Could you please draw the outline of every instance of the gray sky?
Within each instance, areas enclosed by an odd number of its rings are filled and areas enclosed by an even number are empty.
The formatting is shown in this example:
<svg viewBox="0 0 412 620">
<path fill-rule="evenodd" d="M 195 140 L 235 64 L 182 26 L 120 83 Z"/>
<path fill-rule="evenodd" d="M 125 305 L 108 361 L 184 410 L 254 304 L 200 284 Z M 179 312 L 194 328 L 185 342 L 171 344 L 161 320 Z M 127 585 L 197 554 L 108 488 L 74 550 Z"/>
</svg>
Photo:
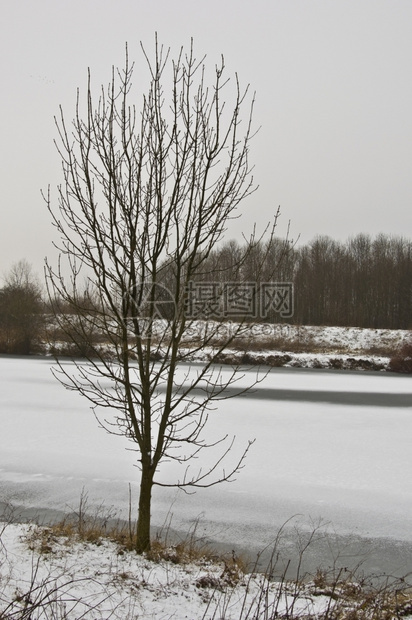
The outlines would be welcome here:
<svg viewBox="0 0 412 620">
<path fill-rule="evenodd" d="M 160 41 L 176 52 L 193 37 L 198 57 L 207 54 L 207 61 L 213 66 L 223 52 L 230 75 L 237 71 L 241 81 L 256 90 L 255 124 L 263 127 L 252 144 L 251 157 L 259 190 L 242 205 L 243 217 L 231 228 L 232 237 L 248 231 L 255 220 L 262 228 L 280 203 L 283 214 L 278 233 L 283 236 L 289 219 L 293 238 L 300 234 L 303 244 L 320 234 L 343 240 L 360 232 L 412 236 L 412 1 L 404 0 L 184 0 L 3 0 L 1 6 L 0 47 L 0 74 L 2 89 L 0 126 L 1 150 L 0 275 L 14 262 L 25 257 L 40 275 L 45 255 L 51 255 L 51 240 L 54 233 L 39 191 L 60 182 L 59 159 L 52 142 L 56 135 L 53 118 L 62 103 L 67 119 L 72 119 L 77 86 L 84 92 L 89 65 L 96 87 L 109 81 L 112 64 L 122 66 L 126 40 L 132 59 L 140 59 L 139 40 L 151 52 L 156 30 Z"/>
</svg>

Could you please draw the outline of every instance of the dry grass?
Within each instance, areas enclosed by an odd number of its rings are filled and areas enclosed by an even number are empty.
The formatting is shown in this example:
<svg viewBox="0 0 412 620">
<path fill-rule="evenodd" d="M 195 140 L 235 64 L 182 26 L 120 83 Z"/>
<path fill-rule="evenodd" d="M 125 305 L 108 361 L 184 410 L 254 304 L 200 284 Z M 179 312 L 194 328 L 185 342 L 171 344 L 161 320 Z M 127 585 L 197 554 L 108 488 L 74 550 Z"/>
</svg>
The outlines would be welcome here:
<svg viewBox="0 0 412 620">
<path fill-rule="evenodd" d="M 379 345 L 374 345 L 366 348 L 361 352 L 372 356 L 383 357 L 391 357 L 393 354 L 393 345 L 383 344 Z"/>
<path fill-rule="evenodd" d="M 228 347 L 225 346 L 232 333 L 239 329 L 239 325 L 228 323 L 211 324 L 209 331 L 206 323 L 189 327 L 182 341 L 182 355 L 187 356 L 190 350 L 198 350 L 205 349 L 205 355 L 218 363 L 233 365 L 241 364 L 280 367 L 290 363 L 295 354 L 315 354 L 333 356 L 329 362 L 312 360 L 313 366 L 321 368 L 325 367 L 342 369 L 387 370 L 386 362 L 371 363 L 367 360 L 345 360 L 344 357 L 350 355 L 373 357 L 393 358 L 393 369 L 402 366 L 394 352 L 398 345 L 392 336 L 381 334 L 381 341 L 377 340 L 372 344 L 356 345 L 353 350 L 350 345 L 323 331 L 322 327 L 312 327 L 283 324 L 274 325 L 264 324 L 246 324 L 240 327 L 240 333 L 232 339 Z M 49 330 L 48 350 L 58 356 L 111 359 L 113 352 L 113 342 L 108 341 L 107 336 L 97 331 L 83 338 L 77 337 L 74 343 L 64 331 L 55 326 Z M 151 361 L 157 361 L 165 357 L 170 335 L 165 327 L 157 333 L 155 329 L 152 338 L 153 349 L 151 355 Z M 136 359 L 136 351 L 131 347 L 129 352 L 131 359 Z M 302 362 L 295 358 L 292 365 L 299 366 Z M 216 351 L 223 346 L 223 351 L 215 359 Z"/>
<path fill-rule="evenodd" d="M 232 346 L 239 351 L 252 352 L 272 350 L 273 351 L 281 351 L 298 353 L 321 352 L 325 352 L 325 345 L 316 343 L 313 337 L 306 336 L 302 338 L 294 336 L 275 336 L 255 337 L 242 336 L 234 339 Z"/>
<path fill-rule="evenodd" d="M 119 554 L 136 550 L 136 522 L 122 520 L 116 517 L 116 512 L 102 504 L 92 511 L 88 509 L 88 494 L 83 489 L 79 502 L 78 508 L 59 521 L 49 526 L 32 525 L 27 540 L 30 549 L 41 554 L 53 553 L 55 543 L 59 542 L 63 538 L 67 538 L 67 544 L 75 540 L 100 545 L 103 540 L 110 540 L 117 545 Z M 233 551 L 231 555 L 217 553 L 209 544 L 206 539 L 198 535 L 199 519 L 197 519 L 184 537 L 172 532 L 170 520 L 160 529 L 152 541 L 150 550 L 145 553 L 148 560 L 158 563 L 164 561 L 169 561 L 175 564 L 187 564 L 193 562 L 216 562 L 221 563 L 225 566 L 228 573 L 242 572 L 246 570 L 247 562 L 245 558 L 237 556 Z"/>
<path fill-rule="evenodd" d="M 396 353 L 391 359 L 389 364 L 389 368 L 391 371 L 406 374 L 412 374 L 412 341 L 411 341 L 404 344 Z"/>
<path fill-rule="evenodd" d="M 209 604 L 202 620 L 223 620 L 230 615 L 231 601 L 244 596 L 242 608 L 238 620 L 341 620 L 396 620 L 412 614 L 412 589 L 408 579 L 364 577 L 360 572 L 360 566 L 352 571 L 345 568 L 318 569 L 312 577 L 302 570 L 304 556 L 311 553 L 312 546 L 320 533 L 320 526 L 314 527 L 312 533 L 302 535 L 296 530 L 297 569 L 293 579 L 286 577 L 290 564 L 282 555 L 282 529 L 274 543 L 271 557 L 263 574 L 257 570 L 259 555 L 252 567 L 245 558 L 239 557 L 234 553 L 219 554 L 212 550 L 204 539 L 197 537 L 199 521 L 196 521 L 190 531 L 183 539 L 172 542 L 169 522 L 153 541 L 151 550 L 145 554 L 146 560 L 157 563 L 166 562 L 185 565 L 194 564 L 207 569 L 205 573 L 195 579 L 195 583 L 200 595 Z M 87 514 L 87 494 L 82 493 L 78 510 L 50 527 L 31 526 L 27 538 L 28 547 L 38 555 L 51 554 L 60 547 L 64 538 L 67 546 L 79 540 L 98 545 L 107 538 L 118 544 L 118 554 L 130 553 L 133 548 L 133 525 L 113 519 L 113 510 L 104 510 L 102 505 L 91 515 Z M 28 606 L 23 615 L 3 616 L 0 611 L 0 618 L 14 618 L 18 619 L 44 617 L 26 613 L 43 612 L 42 606 L 50 606 L 48 598 L 50 590 L 58 601 L 57 583 L 50 575 L 44 584 L 30 586 L 30 601 L 34 600 L 32 593 L 38 590 L 35 606 Z M 322 610 L 315 615 L 307 611 L 302 613 L 302 600 L 315 604 L 318 600 L 322 602 Z M 19 603 L 19 610 L 26 599 L 12 601 L 14 606 Z M 209 569 L 213 566 L 221 566 L 221 573 Z"/>
</svg>

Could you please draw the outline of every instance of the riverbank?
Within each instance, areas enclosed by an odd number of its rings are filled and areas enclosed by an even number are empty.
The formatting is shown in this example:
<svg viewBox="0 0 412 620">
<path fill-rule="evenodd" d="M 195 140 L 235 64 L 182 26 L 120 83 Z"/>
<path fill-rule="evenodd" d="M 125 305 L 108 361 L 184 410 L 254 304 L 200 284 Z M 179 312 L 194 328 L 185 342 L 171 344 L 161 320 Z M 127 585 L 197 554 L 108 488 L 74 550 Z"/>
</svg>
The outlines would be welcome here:
<svg viewBox="0 0 412 620">
<path fill-rule="evenodd" d="M 349 327 L 311 326 L 300 326 L 284 324 L 273 325 L 269 324 L 252 324 L 242 332 L 242 336 L 234 339 L 230 348 L 223 350 L 217 361 L 228 364 L 264 365 L 272 367 L 299 368 L 313 368 L 324 369 L 388 371 L 391 358 L 397 353 L 404 344 L 412 340 L 412 332 L 408 330 L 373 329 Z M 211 351 L 206 347 L 192 358 L 200 360 L 211 358 Z M 230 334 L 231 323 L 222 323 L 220 330 L 223 336 Z M 198 329 L 203 329 L 200 323 Z"/>
<path fill-rule="evenodd" d="M 243 325 L 238 335 L 238 325 L 230 322 L 219 323 L 213 322 L 196 321 L 190 324 L 182 340 L 181 352 L 186 361 L 191 360 L 201 362 L 214 358 L 217 363 L 236 365 L 263 365 L 272 367 L 332 369 L 339 370 L 388 371 L 391 358 L 396 355 L 404 344 L 412 341 L 412 330 L 375 329 L 351 327 L 309 326 L 282 324 L 251 323 Z M 70 356 L 77 355 L 70 342 L 56 341 L 52 345 L 43 343 L 42 349 L 47 356 L 52 352 Z M 167 324 L 163 321 L 158 321 L 154 326 L 154 334 L 159 333 L 163 339 L 167 333 Z M 102 342 L 96 346 L 103 357 L 111 355 L 110 346 Z M 216 356 L 216 350 L 229 340 L 231 344 Z M 162 346 L 156 352 L 156 359 L 162 359 Z M 185 342 L 190 344 L 185 349 Z M 207 341 L 208 346 L 201 345 Z"/>
<path fill-rule="evenodd" d="M 388 577 L 384 582 L 362 576 L 361 572 L 335 566 L 321 567 L 313 574 L 307 574 L 299 564 L 293 579 L 287 579 L 275 545 L 264 573 L 260 572 L 234 552 L 217 555 L 197 545 L 189 538 L 179 544 L 154 544 L 150 552 L 139 556 L 123 542 L 116 539 L 114 531 L 103 536 L 96 531 L 60 523 L 53 527 L 40 527 L 34 524 L 17 524 L 0 521 L 0 616 L 7 618 L 63 618 L 67 620 L 102 618 L 129 620 L 140 617 L 150 620 L 181 618 L 193 620 L 237 620 L 278 618 L 330 620 L 334 618 L 374 620 L 378 618 L 412 618 L 412 595 L 409 580 Z M 303 541 L 299 557 L 311 552 L 317 533 L 314 529 L 307 541 Z"/>
</svg>

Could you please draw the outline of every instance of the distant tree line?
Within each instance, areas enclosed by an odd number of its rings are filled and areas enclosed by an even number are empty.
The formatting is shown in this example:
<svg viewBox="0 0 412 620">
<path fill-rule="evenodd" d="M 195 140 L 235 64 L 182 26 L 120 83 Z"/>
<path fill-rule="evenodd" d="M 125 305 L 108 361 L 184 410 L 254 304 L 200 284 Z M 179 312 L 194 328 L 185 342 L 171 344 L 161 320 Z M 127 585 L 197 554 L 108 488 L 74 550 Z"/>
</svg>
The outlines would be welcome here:
<svg viewBox="0 0 412 620">
<path fill-rule="evenodd" d="M 412 329 L 412 242 L 400 237 L 394 237 L 382 234 L 373 239 L 369 235 L 360 234 L 343 243 L 324 236 L 315 238 L 311 243 L 298 248 L 286 240 L 274 239 L 269 246 L 257 242 L 247 254 L 241 244 L 231 241 L 212 253 L 204 265 L 203 273 L 198 276 L 198 280 L 228 282 L 252 282 L 254 278 L 254 266 L 264 258 L 265 266 L 259 284 L 271 281 L 292 282 L 294 286 L 294 312 L 292 317 L 285 319 L 289 323 L 308 325 L 352 326 L 373 328 Z M 282 322 L 282 317 L 272 312 L 269 321 Z M 172 281 L 167 276 L 164 283 Z"/>
<path fill-rule="evenodd" d="M 13 265 L 4 279 L 6 284 L 0 290 L 0 353 L 25 355 L 39 351 L 41 347 L 42 330 L 44 323 L 44 302 L 42 296 L 42 288 L 33 272 L 29 263 L 24 259 Z"/>
<path fill-rule="evenodd" d="M 296 301 L 295 322 L 305 324 L 367 327 L 371 328 L 412 329 L 412 242 L 400 237 L 392 237 L 382 234 L 373 239 L 366 234 L 360 234 L 344 243 L 339 243 L 327 237 L 319 237 L 310 244 L 296 251 L 293 279 L 295 285 Z"/>
<path fill-rule="evenodd" d="M 315 238 L 310 244 L 298 247 L 287 240 L 275 238 L 269 244 L 260 242 L 245 244 L 232 240 L 210 253 L 196 277 L 197 283 L 254 283 L 256 279 L 256 265 L 259 265 L 260 276 L 257 287 L 266 282 L 294 283 L 294 315 L 285 319 L 273 309 L 264 320 L 270 322 L 285 322 L 304 325 L 356 326 L 369 328 L 412 329 L 412 241 L 382 234 L 374 238 L 364 234 L 360 234 L 343 243 L 324 236 Z M 47 303 L 43 295 L 43 289 L 27 261 L 23 260 L 13 266 L 4 279 L 4 285 L 0 290 L 0 353 L 28 354 L 40 351 L 44 340 L 44 327 L 47 322 Z M 173 265 L 169 264 L 161 272 L 157 294 L 159 302 L 173 286 Z M 93 307 L 93 293 L 86 288 L 82 295 L 90 301 L 83 303 L 85 309 Z M 164 312 L 173 312 L 173 308 L 164 303 L 162 307 Z M 70 314 L 71 310 L 62 304 L 61 312 Z M 258 307 L 256 320 L 260 321 Z M 96 333 L 89 336 L 96 339 Z"/>
</svg>

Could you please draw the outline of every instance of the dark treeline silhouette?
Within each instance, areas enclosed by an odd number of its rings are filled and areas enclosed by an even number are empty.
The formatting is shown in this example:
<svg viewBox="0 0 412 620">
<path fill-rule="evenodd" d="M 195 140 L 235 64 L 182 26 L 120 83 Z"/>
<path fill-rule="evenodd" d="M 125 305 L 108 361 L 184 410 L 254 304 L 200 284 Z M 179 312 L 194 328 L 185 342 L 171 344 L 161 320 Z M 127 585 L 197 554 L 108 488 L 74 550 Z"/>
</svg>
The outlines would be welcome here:
<svg viewBox="0 0 412 620">
<path fill-rule="evenodd" d="M 38 351 L 40 346 L 41 333 L 44 322 L 44 306 L 41 287 L 28 262 L 23 259 L 12 266 L 5 278 L 5 284 L 0 290 L 0 354 L 30 354 Z"/>
<path fill-rule="evenodd" d="M 265 266 L 259 283 L 273 281 L 294 283 L 294 316 L 286 320 L 291 323 L 313 325 L 350 326 L 374 328 L 412 329 L 412 242 L 403 238 L 389 236 L 382 234 L 373 239 L 369 235 L 360 234 L 343 243 L 324 236 L 318 237 L 308 244 L 298 248 L 286 240 L 274 239 L 269 246 L 258 242 L 247 254 L 240 243 L 232 240 L 210 254 L 198 279 L 202 281 L 237 282 L 250 282 L 254 280 L 254 264 L 261 261 L 263 255 Z M 268 318 L 272 321 L 282 321 L 281 317 L 273 314 Z"/>
<path fill-rule="evenodd" d="M 294 278 L 296 295 L 296 305 L 295 320 L 300 323 L 320 325 L 354 326 L 376 328 L 407 329 L 412 328 L 412 243 L 402 238 L 388 236 L 381 234 L 372 240 L 369 235 L 360 234 L 343 244 L 326 237 L 317 238 L 310 245 L 300 249 L 297 254 Z"/>
<path fill-rule="evenodd" d="M 195 281 L 202 283 L 257 283 L 273 282 L 294 283 L 294 311 L 292 317 L 283 318 L 274 309 L 262 319 L 258 306 L 255 320 L 276 323 L 284 322 L 301 325 L 355 326 L 369 328 L 412 329 L 412 241 L 382 234 L 374 238 L 362 233 L 344 242 L 339 242 L 324 236 L 316 238 L 308 244 L 300 247 L 286 240 L 274 238 L 268 243 L 243 244 L 232 240 L 213 250 L 202 264 L 202 268 L 195 276 Z M 5 279 L 5 284 L 0 290 L 0 353 L 28 354 L 42 350 L 43 328 L 49 314 L 48 304 L 43 299 L 41 287 L 29 264 L 23 260 L 15 265 Z M 168 262 L 160 272 L 156 297 L 158 301 L 163 301 L 160 307 L 164 317 L 170 319 L 173 312 L 173 304 L 168 304 L 168 292 L 173 291 L 175 276 L 173 263 Z M 82 309 L 89 314 L 97 303 L 87 285 L 83 295 Z M 60 312 L 72 316 L 74 310 L 61 302 Z M 81 334 L 86 344 L 100 334 Z M 49 337 L 60 339 L 49 325 Z M 84 347 L 78 345 L 77 353 L 81 354 Z M 228 319 L 222 314 L 221 320 Z"/>
</svg>

